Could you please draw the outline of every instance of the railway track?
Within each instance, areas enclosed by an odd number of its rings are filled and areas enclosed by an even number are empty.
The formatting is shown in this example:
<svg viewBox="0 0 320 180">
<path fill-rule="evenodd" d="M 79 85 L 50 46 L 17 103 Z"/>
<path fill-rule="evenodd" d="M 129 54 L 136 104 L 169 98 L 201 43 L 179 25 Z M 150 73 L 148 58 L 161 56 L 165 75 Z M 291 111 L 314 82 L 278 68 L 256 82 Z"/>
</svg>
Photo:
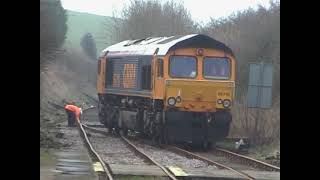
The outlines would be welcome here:
<svg viewBox="0 0 320 180">
<path fill-rule="evenodd" d="M 182 149 L 177 147 L 171 146 L 167 146 L 165 147 L 161 147 L 164 149 L 177 154 L 190 158 L 197 159 L 201 161 L 205 162 L 209 165 L 217 167 L 221 169 L 225 169 L 233 173 L 238 175 L 243 179 L 253 180 L 254 178 L 242 172 L 227 166 L 211 160 L 201 156 Z M 167 176 L 171 179 L 177 179 L 174 174 L 167 170 L 165 166 L 164 166 L 142 150 L 141 149 L 143 148 L 140 148 L 135 145 L 138 142 L 133 142 L 128 139 L 127 138 L 120 135 L 120 138 L 124 141 L 135 151 L 151 161 L 154 164 L 163 170 Z M 107 135 L 107 132 L 100 129 L 95 128 L 87 126 L 82 124 L 84 128 L 96 133 L 99 133 Z"/>
<path fill-rule="evenodd" d="M 216 161 L 213 159 L 204 155 L 206 153 L 199 153 L 191 152 L 181 148 L 174 146 L 162 146 L 162 150 L 170 151 L 171 152 L 186 157 L 190 159 L 196 159 L 200 161 L 204 162 L 211 166 L 226 170 L 235 175 L 240 179 L 259 179 L 250 175 L 242 170 L 246 168 L 240 168 L 228 165 L 223 162 Z M 168 166 L 159 160 L 152 157 L 153 151 L 147 151 L 142 144 L 137 143 L 136 138 L 129 137 L 127 138 L 121 135 L 115 138 L 120 139 L 137 155 L 148 161 L 149 163 L 154 165 L 160 168 L 165 174 L 168 178 L 173 179 L 179 178 L 173 173 L 169 170 Z M 241 163 L 255 168 L 256 169 L 261 169 L 269 171 L 275 171 L 279 172 L 280 168 L 255 159 L 231 152 L 223 149 L 218 148 L 210 153 L 219 154 L 219 156 L 223 156 L 233 161 L 237 161 L 237 163 Z M 111 136 L 108 131 L 97 124 L 84 124 L 80 123 L 81 130 L 86 133 L 85 129 L 91 132 L 106 135 L 103 137 Z M 106 170 L 108 180 L 113 177 L 111 169 L 107 162 L 101 158 L 100 163 L 104 165 L 104 170 Z M 90 142 L 89 138 L 86 138 L 86 141 Z M 90 146 L 93 149 L 92 145 Z"/>
<path fill-rule="evenodd" d="M 108 132 L 101 130 L 102 129 L 93 128 L 87 125 L 80 123 L 79 122 L 79 126 L 81 130 L 81 131 L 85 138 L 86 144 L 88 144 L 90 148 L 90 150 L 95 156 L 103 166 L 103 168 L 107 175 L 107 179 L 113 179 L 113 177 L 111 169 L 107 162 L 105 161 L 101 158 L 93 147 L 92 144 L 89 139 L 85 130 L 86 129 L 88 129 L 96 133 L 105 134 L 103 135 L 108 135 Z M 145 153 L 126 138 L 122 136 L 119 137 L 137 154 L 139 154 L 139 156 L 141 156 L 149 162 L 157 166 L 161 169 L 162 169 L 165 174 L 171 179 L 173 180 L 177 180 L 175 176 L 163 166 L 148 155 Z"/>
<path fill-rule="evenodd" d="M 167 174 L 169 178 L 173 180 L 177 180 L 177 179 L 174 174 L 173 174 L 169 171 L 162 165 L 156 161 L 152 158 L 136 146 L 126 138 L 121 135 L 120 137 L 131 147 L 137 152 L 141 154 L 146 158 L 153 162 L 153 164 L 154 164 L 160 168 L 166 173 L 164 174 Z"/>
<path fill-rule="evenodd" d="M 90 148 L 88 148 L 90 152 L 94 157 L 94 159 L 98 160 L 101 165 L 103 169 L 106 174 L 106 178 L 109 180 L 113 180 L 113 177 L 111 173 L 111 169 L 108 165 L 107 163 L 106 165 L 100 156 L 93 147 L 90 141 L 89 140 L 89 139 L 86 132 L 83 127 L 81 123 L 78 123 L 80 129 L 81 135 L 82 136 L 83 136 L 85 140 L 85 144 Z"/>
<path fill-rule="evenodd" d="M 240 161 L 245 164 L 249 165 L 249 166 L 264 170 L 271 171 L 281 172 L 280 171 L 280 167 L 275 166 L 265 162 L 254 159 L 250 157 L 235 153 L 225 149 L 221 148 L 216 148 L 213 150 L 215 154 L 216 153 L 217 153 L 227 157 L 228 158 L 232 160 L 235 160 Z"/>
<path fill-rule="evenodd" d="M 193 158 L 202 159 L 200 160 L 206 161 L 214 159 L 221 159 L 216 161 L 210 162 L 212 164 L 216 163 L 216 165 L 222 168 L 229 169 L 232 171 L 237 170 L 235 169 L 242 171 L 240 170 L 251 169 L 249 170 L 271 171 L 280 172 L 280 167 L 275 166 L 273 165 L 259 160 L 230 151 L 222 148 L 217 148 L 210 150 L 212 151 L 204 152 L 192 152 L 185 150 L 189 148 L 183 147 L 185 148 L 183 148 L 175 146 L 163 146 L 163 148 L 169 149 L 178 153 L 183 153 Z M 227 167 L 224 167 L 224 163 L 229 164 Z M 216 158 L 212 158 L 212 155 L 216 156 Z M 220 158 L 218 157 L 225 157 L 224 159 Z M 149 144 L 151 143 L 149 142 L 145 142 Z M 220 160 L 223 163 L 219 163 Z M 232 167 L 235 166 L 234 168 Z"/>
<path fill-rule="evenodd" d="M 183 154 L 187 156 L 201 160 L 206 162 L 211 165 L 217 166 L 222 169 L 226 169 L 232 171 L 232 172 L 237 174 L 241 176 L 246 179 L 253 180 L 254 180 L 254 178 L 247 174 L 237 170 L 233 168 L 222 164 L 215 161 L 209 159 L 202 156 L 188 151 L 180 148 L 179 147 L 171 146 L 169 146 L 165 147 L 171 150 L 171 151 Z"/>
</svg>

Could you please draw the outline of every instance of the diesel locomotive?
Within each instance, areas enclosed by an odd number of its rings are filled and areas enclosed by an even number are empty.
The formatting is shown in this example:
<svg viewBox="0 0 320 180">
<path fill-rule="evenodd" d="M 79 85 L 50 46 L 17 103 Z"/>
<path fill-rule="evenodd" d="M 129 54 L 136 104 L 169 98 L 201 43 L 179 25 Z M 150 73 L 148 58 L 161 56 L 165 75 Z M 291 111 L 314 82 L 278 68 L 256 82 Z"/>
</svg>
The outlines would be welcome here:
<svg viewBox="0 0 320 180">
<path fill-rule="evenodd" d="M 201 145 L 206 148 L 214 144 L 228 135 L 232 118 L 230 111 L 233 104 L 235 89 L 235 79 L 236 61 L 232 50 L 224 44 L 208 36 L 200 34 L 165 37 L 152 37 L 134 40 L 126 40 L 108 47 L 102 51 L 98 61 L 98 76 L 97 87 L 99 102 L 99 120 L 107 127 L 125 135 L 129 130 L 141 133 L 159 142 L 173 143 L 186 142 Z"/>
</svg>

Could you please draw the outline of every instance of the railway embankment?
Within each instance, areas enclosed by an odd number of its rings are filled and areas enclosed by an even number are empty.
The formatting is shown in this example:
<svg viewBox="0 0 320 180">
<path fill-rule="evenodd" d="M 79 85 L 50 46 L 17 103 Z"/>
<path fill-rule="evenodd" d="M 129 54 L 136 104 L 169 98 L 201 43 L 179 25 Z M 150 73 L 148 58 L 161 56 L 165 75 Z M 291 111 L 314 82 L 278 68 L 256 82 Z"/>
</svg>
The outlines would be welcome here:
<svg viewBox="0 0 320 180">
<path fill-rule="evenodd" d="M 96 92 L 95 88 L 96 64 L 82 53 L 75 50 L 66 50 L 61 53 L 52 56 L 44 57 L 46 58 L 50 58 L 44 66 L 40 67 L 40 148 L 58 148 L 63 145 L 58 143 L 56 136 L 59 136 L 56 129 L 57 123 L 60 123 L 66 120 L 66 116 L 63 107 L 64 103 L 70 101 L 74 101 L 85 108 L 95 103 L 95 98 Z"/>
</svg>

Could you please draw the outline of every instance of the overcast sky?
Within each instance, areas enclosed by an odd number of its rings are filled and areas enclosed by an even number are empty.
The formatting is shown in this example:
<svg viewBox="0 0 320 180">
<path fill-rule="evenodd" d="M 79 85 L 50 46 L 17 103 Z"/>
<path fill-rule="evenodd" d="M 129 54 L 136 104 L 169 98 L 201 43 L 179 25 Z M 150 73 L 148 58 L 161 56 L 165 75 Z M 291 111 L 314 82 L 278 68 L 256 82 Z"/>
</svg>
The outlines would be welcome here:
<svg viewBox="0 0 320 180">
<path fill-rule="evenodd" d="M 249 8 L 249 7 L 256 8 L 259 4 L 265 7 L 269 7 L 269 0 L 177 0 L 175 1 L 183 3 L 185 8 L 188 9 L 192 17 L 195 21 L 207 23 L 210 19 L 210 17 L 214 18 L 225 17 L 229 15 L 234 12 L 243 10 Z M 131 0 L 61 0 L 62 5 L 65 9 L 82 12 L 85 12 L 93 14 L 108 16 L 112 16 L 112 12 L 115 10 L 119 12 L 124 6 L 129 4 Z M 168 0 L 162 0 L 162 2 L 166 2 Z M 280 0 L 277 1 L 280 2 Z"/>
</svg>

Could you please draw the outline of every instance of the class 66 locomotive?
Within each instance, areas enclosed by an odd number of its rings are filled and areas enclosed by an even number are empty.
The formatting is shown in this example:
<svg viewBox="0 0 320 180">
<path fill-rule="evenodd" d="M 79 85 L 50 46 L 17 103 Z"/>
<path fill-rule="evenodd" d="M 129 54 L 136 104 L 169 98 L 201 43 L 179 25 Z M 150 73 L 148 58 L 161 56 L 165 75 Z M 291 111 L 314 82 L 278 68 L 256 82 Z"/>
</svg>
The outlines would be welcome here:
<svg viewBox="0 0 320 180">
<path fill-rule="evenodd" d="M 236 63 L 232 50 L 224 44 L 208 36 L 200 34 L 193 34 L 189 35 L 164 37 L 152 37 L 134 40 L 127 40 L 111 46 L 103 50 L 98 61 L 98 75 L 97 86 L 99 101 L 99 120 L 107 127 L 117 133 L 127 134 L 128 130 L 150 137 L 156 142 L 165 143 L 192 143 L 207 148 L 228 135 L 232 118 L 230 111 L 233 105 L 235 89 L 235 75 Z"/>
</svg>

